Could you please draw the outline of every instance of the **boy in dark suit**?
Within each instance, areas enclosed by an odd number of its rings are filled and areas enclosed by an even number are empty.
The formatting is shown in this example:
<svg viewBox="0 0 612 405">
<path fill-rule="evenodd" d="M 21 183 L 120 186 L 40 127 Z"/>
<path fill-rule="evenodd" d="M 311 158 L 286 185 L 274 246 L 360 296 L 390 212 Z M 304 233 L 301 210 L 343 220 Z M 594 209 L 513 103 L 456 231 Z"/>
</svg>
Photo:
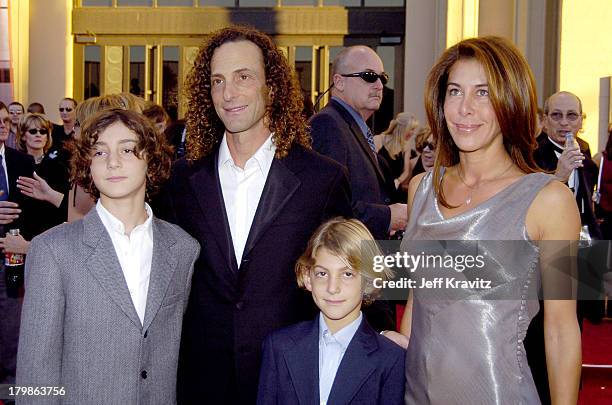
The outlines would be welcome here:
<svg viewBox="0 0 612 405">
<path fill-rule="evenodd" d="M 377 293 L 374 283 L 374 278 L 387 279 L 390 275 L 388 269 L 376 274 L 372 268 L 372 258 L 382 254 L 372 236 L 360 221 L 335 218 L 321 225 L 311 238 L 306 250 L 298 261 L 295 269 L 299 285 L 312 293 L 313 299 L 321 312 L 315 320 L 301 323 L 274 332 L 264 341 L 263 356 L 257 404 L 352 404 L 356 403 L 379 404 L 402 404 L 404 392 L 404 369 L 405 353 L 403 349 L 375 332 L 369 325 L 361 313 L 361 306 L 371 302 Z"/>
</svg>

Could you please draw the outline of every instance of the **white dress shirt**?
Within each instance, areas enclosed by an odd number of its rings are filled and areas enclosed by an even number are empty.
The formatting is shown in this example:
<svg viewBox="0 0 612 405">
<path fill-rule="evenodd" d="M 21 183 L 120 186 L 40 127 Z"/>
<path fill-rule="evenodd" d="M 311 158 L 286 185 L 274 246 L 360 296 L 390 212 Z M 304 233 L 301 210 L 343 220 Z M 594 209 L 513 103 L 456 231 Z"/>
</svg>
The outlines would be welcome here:
<svg viewBox="0 0 612 405">
<path fill-rule="evenodd" d="M 321 405 L 326 405 L 332 388 L 337 371 L 344 355 L 349 345 L 361 323 L 363 315 L 360 311 L 359 317 L 355 320 L 334 334 L 332 334 L 326 324 L 322 313 L 319 317 L 319 396 Z"/>
<path fill-rule="evenodd" d="M 153 249 L 152 211 L 149 205 L 145 203 L 145 209 L 148 216 L 144 223 L 135 227 L 130 234 L 126 235 L 123 223 L 104 208 L 100 200 L 96 204 L 96 210 L 112 241 L 118 259 L 133 303 L 142 324 L 144 320 L 151 269 Z"/>
<path fill-rule="evenodd" d="M 243 169 L 236 165 L 230 153 L 225 133 L 219 149 L 218 163 L 219 177 L 233 244 L 236 260 L 239 267 L 250 230 L 275 153 L 276 148 L 272 140 L 272 134 L 245 164 Z"/>
</svg>

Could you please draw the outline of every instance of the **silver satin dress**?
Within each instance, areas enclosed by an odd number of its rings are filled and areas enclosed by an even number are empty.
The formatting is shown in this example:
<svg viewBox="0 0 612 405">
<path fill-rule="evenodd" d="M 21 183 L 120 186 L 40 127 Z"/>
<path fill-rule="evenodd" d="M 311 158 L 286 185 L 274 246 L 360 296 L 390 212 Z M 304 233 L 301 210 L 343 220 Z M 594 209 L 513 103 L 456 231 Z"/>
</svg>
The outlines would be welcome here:
<svg viewBox="0 0 612 405">
<path fill-rule="evenodd" d="M 506 274 L 497 274 L 499 287 L 517 299 L 493 299 L 483 290 L 465 291 L 464 299 L 449 299 L 442 290 L 437 298 L 435 290 L 413 289 L 414 299 L 411 334 L 406 360 L 406 404 L 474 405 L 479 404 L 541 404 L 527 361 L 523 343 L 529 323 L 539 309 L 539 302 L 520 294 L 529 288 L 539 285 L 538 248 L 530 242 L 521 244 L 525 246 L 519 254 L 508 254 L 508 249 L 504 250 L 504 243 L 498 242 L 498 249 L 493 248 L 490 252 Z M 433 177 L 431 171 L 423 179 L 415 195 L 409 221 L 401 247 L 402 251 L 410 250 L 410 240 L 529 241 L 525 224 L 527 210 L 536 195 L 553 177 L 543 173 L 532 173 L 524 176 L 488 200 L 455 217 L 446 220 L 441 213 L 432 185 Z"/>
</svg>

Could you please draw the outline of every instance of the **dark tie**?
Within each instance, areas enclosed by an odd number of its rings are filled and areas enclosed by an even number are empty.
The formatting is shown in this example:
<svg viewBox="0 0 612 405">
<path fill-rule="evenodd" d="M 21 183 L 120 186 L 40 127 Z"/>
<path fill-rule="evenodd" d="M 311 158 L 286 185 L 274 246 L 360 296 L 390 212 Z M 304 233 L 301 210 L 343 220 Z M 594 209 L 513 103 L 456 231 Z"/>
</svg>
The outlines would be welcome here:
<svg viewBox="0 0 612 405">
<path fill-rule="evenodd" d="M 3 161 L 3 157 L 0 153 L 0 190 L 1 192 L 0 197 L 0 201 L 7 201 L 8 199 L 8 188 L 6 174 L 4 168 Z"/>
<path fill-rule="evenodd" d="M 367 128 L 366 139 L 368 143 L 369 146 L 373 152 L 376 152 L 376 149 L 374 141 L 372 132 L 371 132 L 370 128 Z"/>
</svg>

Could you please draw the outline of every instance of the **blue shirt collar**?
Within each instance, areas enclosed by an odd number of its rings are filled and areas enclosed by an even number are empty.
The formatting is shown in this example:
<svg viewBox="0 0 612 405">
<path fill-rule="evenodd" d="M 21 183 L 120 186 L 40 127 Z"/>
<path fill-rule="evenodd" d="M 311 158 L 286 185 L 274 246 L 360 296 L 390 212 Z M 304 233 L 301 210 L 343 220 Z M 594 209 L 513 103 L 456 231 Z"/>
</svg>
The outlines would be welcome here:
<svg viewBox="0 0 612 405">
<path fill-rule="evenodd" d="M 347 110 L 358 125 L 361 130 L 363 134 L 367 138 L 368 127 L 366 123 L 363 119 L 361 115 L 351 106 L 336 96 L 332 96 L 331 99 L 337 102 Z"/>
<path fill-rule="evenodd" d="M 352 322 L 341 329 L 334 334 L 332 334 L 326 324 L 322 313 L 320 313 L 319 320 L 319 341 L 323 340 L 327 337 L 332 336 L 343 348 L 345 350 L 347 349 L 349 344 L 356 333 L 361 323 L 363 316 L 360 311 L 359 317 Z"/>
</svg>

